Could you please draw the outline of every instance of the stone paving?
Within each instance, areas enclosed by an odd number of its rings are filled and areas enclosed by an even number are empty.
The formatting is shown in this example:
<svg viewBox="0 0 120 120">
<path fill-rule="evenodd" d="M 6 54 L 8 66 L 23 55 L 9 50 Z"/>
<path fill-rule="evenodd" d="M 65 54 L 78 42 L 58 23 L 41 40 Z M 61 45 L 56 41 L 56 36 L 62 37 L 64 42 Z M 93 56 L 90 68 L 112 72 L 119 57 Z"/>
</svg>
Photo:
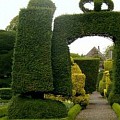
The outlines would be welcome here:
<svg viewBox="0 0 120 120">
<path fill-rule="evenodd" d="M 90 99 L 90 103 L 87 107 L 86 109 L 81 111 L 76 118 L 76 120 L 118 120 L 118 119 L 115 113 L 112 109 L 110 105 L 109 105 L 107 100 L 101 96 L 98 92 L 95 91 L 95 93 L 94 91 L 92 95 L 91 93 Z"/>
</svg>

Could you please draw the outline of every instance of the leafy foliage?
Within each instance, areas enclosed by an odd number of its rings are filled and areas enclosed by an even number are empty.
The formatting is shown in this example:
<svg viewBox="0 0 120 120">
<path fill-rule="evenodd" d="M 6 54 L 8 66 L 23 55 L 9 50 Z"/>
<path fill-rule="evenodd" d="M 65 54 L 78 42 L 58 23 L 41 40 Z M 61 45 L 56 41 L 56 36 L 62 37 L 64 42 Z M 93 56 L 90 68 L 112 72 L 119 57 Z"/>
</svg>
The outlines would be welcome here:
<svg viewBox="0 0 120 120">
<path fill-rule="evenodd" d="M 68 79 L 70 80 L 70 56 L 68 45 L 69 44 L 76 40 L 76 38 L 80 38 L 86 36 L 102 36 L 109 37 L 114 40 L 112 41 L 115 43 L 114 50 L 114 86 L 114 94 L 120 94 L 120 74 L 119 76 L 120 70 L 120 61 L 119 62 L 120 58 L 120 36 L 119 31 L 120 33 L 120 12 L 113 12 L 106 11 L 102 12 L 91 12 L 84 14 L 65 15 L 57 17 L 55 20 L 54 24 L 54 28 L 52 40 L 52 63 L 53 71 L 54 83 L 58 84 L 58 87 L 55 89 L 61 89 L 60 84 L 59 86 L 60 80 L 63 84 L 66 79 L 68 84 Z M 87 74 L 82 70 L 86 75 L 86 80 L 87 78 Z M 90 68 L 92 69 L 93 67 L 91 66 Z M 58 81 L 57 83 L 54 81 Z M 88 85 L 91 86 L 91 85 L 92 84 Z M 120 100 L 119 98 L 118 102 Z M 89 66 L 91 65 L 90 63 Z"/>
<path fill-rule="evenodd" d="M 12 80 L 13 78 L 12 86 L 14 93 L 19 93 L 36 92 L 48 92 L 53 91 L 53 79 L 52 75 L 51 56 L 51 37 L 52 33 L 51 29 L 53 14 L 54 13 L 53 9 L 49 8 L 44 8 L 38 7 L 40 8 L 33 8 L 29 7 L 26 9 L 21 9 L 20 13 L 19 14 L 19 22 L 18 27 L 17 38 L 15 42 L 15 49 L 14 54 L 13 63 Z M 36 3 L 41 2 L 40 0 L 37 0 L 33 2 Z M 49 2 L 47 2 L 51 4 L 53 3 Z M 31 0 L 29 4 L 32 2 Z"/>
<path fill-rule="evenodd" d="M 67 112 L 66 107 L 62 102 L 54 100 L 48 100 L 36 99 L 26 98 L 22 98 L 21 96 L 18 96 L 14 97 L 9 107 L 8 112 L 9 119 L 45 119 L 49 118 L 47 119 L 58 118 L 63 118 L 67 117 Z"/>
<path fill-rule="evenodd" d="M 18 18 L 19 20 L 18 16 L 19 17 L 18 15 L 16 16 L 11 20 L 10 25 L 9 24 L 6 28 L 6 31 L 16 31 L 17 30 L 18 22 Z"/>
<path fill-rule="evenodd" d="M 95 58 L 89 59 L 86 58 L 82 59 L 74 59 L 75 63 L 77 63 L 81 69 L 82 71 L 86 76 L 86 78 L 85 89 L 87 93 L 91 93 L 96 90 L 96 86 L 98 74 L 99 66 L 99 59 Z"/>
<path fill-rule="evenodd" d="M 102 7 L 102 3 L 105 3 L 108 7 L 109 8 L 101 11 L 112 11 L 114 9 L 114 5 L 112 1 L 113 0 L 81 0 L 79 4 L 80 9 L 84 12 L 91 12 L 95 11 L 96 12 L 100 12 Z M 86 9 L 84 5 L 87 3 L 92 3 L 90 2 L 94 2 L 94 10 L 89 10 L 87 7 Z"/>
<path fill-rule="evenodd" d="M 14 46 L 15 36 L 16 35 L 15 32 L 13 32 L 1 30 L 0 33 L 0 87 L 10 87 L 11 79 L 12 64 L 13 50 Z"/>
</svg>

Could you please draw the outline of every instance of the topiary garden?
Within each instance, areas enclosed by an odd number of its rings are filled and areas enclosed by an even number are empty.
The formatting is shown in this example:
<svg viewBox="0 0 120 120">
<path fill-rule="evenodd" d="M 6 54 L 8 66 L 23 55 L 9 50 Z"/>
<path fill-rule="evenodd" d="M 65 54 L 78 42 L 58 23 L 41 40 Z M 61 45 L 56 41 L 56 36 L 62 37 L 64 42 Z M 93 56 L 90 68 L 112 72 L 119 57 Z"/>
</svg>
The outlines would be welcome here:
<svg viewBox="0 0 120 120">
<path fill-rule="evenodd" d="M 85 93 L 92 93 L 96 88 L 97 77 L 99 64 L 99 59 L 89 60 L 86 61 L 76 60 L 76 63 L 72 62 L 71 61 L 69 49 L 68 45 L 75 41 L 77 38 L 81 38 L 85 36 L 101 36 L 110 37 L 113 41 L 115 45 L 114 48 L 114 54 L 113 67 L 111 67 L 112 63 L 110 61 L 105 63 L 105 69 L 108 70 L 113 68 L 113 80 L 112 89 L 109 93 L 103 92 L 103 87 L 104 82 L 107 82 L 104 89 L 108 91 L 110 84 L 110 79 L 109 72 L 104 72 L 103 75 L 102 82 L 100 82 L 99 87 L 101 87 L 102 94 L 108 95 L 108 99 L 111 105 L 116 102 L 120 104 L 120 75 L 119 77 L 120 70 L 119 65 L 120 67 L 120 54 L 119 56 L 120 51 L 119 46 L 120 48 L 120 12 L 112 12 L 114 5 L 111 0 L 81 0 L 79 4 L 80 8 L 85 12 L 84 14 L 64 15 L 57 17 L 54 22 L 54 28 L 52 32 L 52 21 L 54 12 L 56 8 L 54 4 L 49 0 L 30 0 L 26 9 L 21 9 L 19 14 L 18 21 L 16 37 L 14 48 L 12 69 L 12 98 L 8 106 L 8 108 L 4 107 L 0 111 L 6 111 L 1 114 L 2 117 L 8 115 L 8 119 L 67 119 L 75 119 L 75 117 L 82 108 L 81 106 L 86 106 L 89 102 L 89 96 Z M 62 96 L 62 98 L 66 98 L 71 99 L 75 105 L 68 111 L 65 104 L 60 100 L 53 99 L 49 99 L 49 97 L 44 97 L 48 94 Z M 85 73 L 87 79 L 87 73 L 84 72 L 85 65 L 84 63 L 91 65 L 91 69 L 93 67 L 92 71 L 94 71 L 94 79 L 91 77 L 93 87 L 90 88 L 91 84 L 88 84 L 85 88 Z M 94 2 L 94 10 L 89 10 L 83 6 L 88 2 Z M 101 10 L 102 2 L 109 6 L 107 10 Z M 1 92 L 6 91 L 7 95 L 7 91 L 11 91 L 11 89 L 8 89 Z M 6 109 L 8 112 L 7 114 Z M 78 65 L 76 64 L 78 62 Z"/>
</svg>

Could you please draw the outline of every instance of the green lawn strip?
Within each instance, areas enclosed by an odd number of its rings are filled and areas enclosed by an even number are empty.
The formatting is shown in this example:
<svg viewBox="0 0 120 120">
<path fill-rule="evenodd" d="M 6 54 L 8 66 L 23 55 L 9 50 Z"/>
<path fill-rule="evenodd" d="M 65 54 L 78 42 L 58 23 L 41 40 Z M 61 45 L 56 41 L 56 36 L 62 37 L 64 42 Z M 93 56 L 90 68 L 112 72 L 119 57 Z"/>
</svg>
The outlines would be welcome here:
<svg viewBox="0 0 120 120">
<path fill-rule="evenodd" d="M 112 106 L 113 109 L 117 115 L 119 120 L 120 120 L 120 105 L 118 103 L 114 103 Z"/>
</svg>

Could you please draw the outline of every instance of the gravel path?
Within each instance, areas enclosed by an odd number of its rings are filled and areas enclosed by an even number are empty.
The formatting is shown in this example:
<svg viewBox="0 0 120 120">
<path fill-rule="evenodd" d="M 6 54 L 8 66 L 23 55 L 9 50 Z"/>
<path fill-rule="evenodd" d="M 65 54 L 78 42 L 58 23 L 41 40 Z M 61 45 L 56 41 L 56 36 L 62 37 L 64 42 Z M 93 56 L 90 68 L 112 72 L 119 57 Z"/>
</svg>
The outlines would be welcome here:
<svg viewBox="0 0 120 120">
<path fill-rule="evenodd" d="M 116 115 L 114 111 L 112 110 L 110 105 L 109 105 L 107 100 L 102 97 L 98 92 L 93 92 L 93 94 L 91 94 L 90 99 L 90 103 L 87 107 L 86 109 L 81 111 L 76 118 L 76 120 L 118 120 Z"/>
</svg>

